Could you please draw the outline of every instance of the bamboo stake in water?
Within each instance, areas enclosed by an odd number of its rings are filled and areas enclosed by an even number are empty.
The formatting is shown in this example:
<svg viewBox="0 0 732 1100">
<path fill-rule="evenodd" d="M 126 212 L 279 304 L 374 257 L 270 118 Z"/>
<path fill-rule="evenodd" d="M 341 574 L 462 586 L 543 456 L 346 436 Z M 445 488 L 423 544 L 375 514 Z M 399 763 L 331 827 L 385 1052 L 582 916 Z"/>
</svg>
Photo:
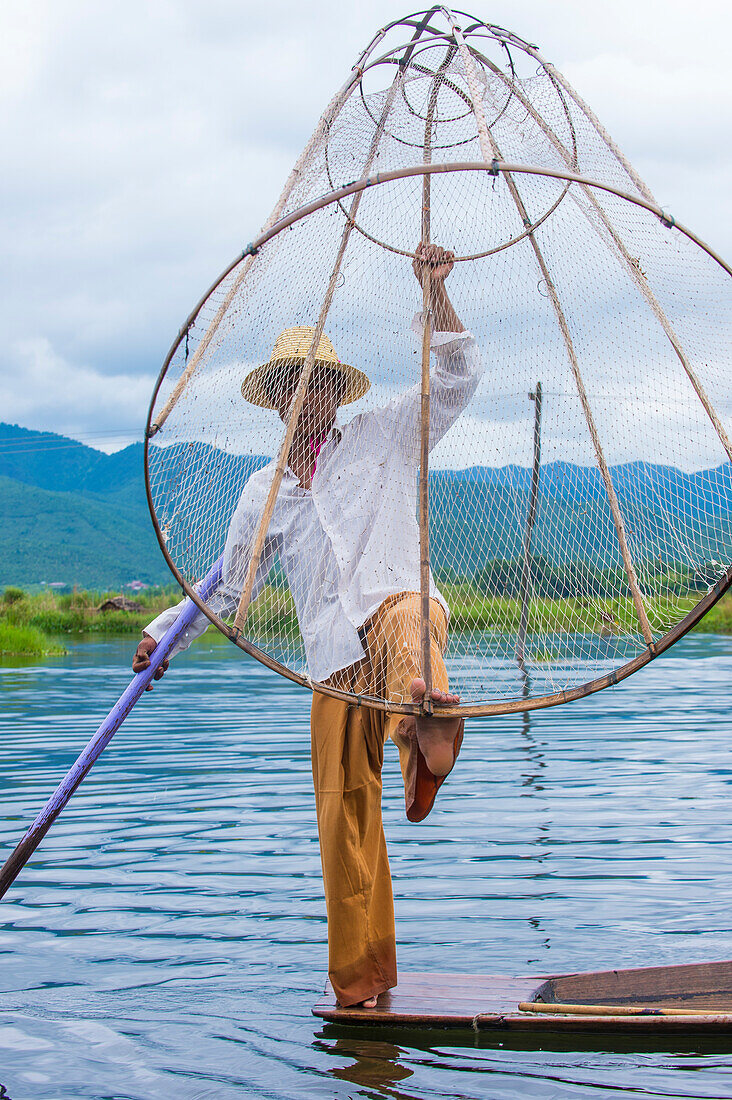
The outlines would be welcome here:
<svg viewBox="0 0 732 1100">
<path fill-rule="evenodd" d="M 542 393 L 541 382 L 537 382 L 535 392 L 528 395 L 535 405 L 532 476 L 524 539 L 520 593 L 521 609 L 516 651 L 517 661 L 523 672 L 525 657 L 525 646 L 528 628 L 531 575 L 531 537 L 536 515 L 538 496 L 541 454 L 541 427 Z"/>
</svg>

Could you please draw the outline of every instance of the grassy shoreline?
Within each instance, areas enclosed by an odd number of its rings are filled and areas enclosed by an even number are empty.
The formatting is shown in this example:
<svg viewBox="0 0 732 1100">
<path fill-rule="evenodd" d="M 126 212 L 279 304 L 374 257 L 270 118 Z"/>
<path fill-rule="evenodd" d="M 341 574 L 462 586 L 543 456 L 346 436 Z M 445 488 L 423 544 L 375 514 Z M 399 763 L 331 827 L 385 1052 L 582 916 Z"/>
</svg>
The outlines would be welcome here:
<svg viewBox="0 0 732 1100">
<path fill-rule="evenodd" d="M 41 631 L 32 627 L 15 625 L 0 621 L 0 657 L 11 656 L 31 657 L 44 656 L 64 656 L 68 651 Z"/>
<path fill-rule="evenodd" d="M 172 586 L 150 590 L 133 598 L 141 610 L 100 610 L 102 603 L 119 594 L 81 591 L 61 594 L 50 591 L 32 595 L 18 588 L 6 588 L 0 599 L 0 655 L 61 655 L 66 651 L 57 639 L 64 635 L 138 635 L 149 622 L 163 610 L 180 600 L 180 593 Z M 613 621 L 621 628 L 635 629 L 634 610 L 629 600 L 580 601 L 568 598 L 534 600 L 529 628 L 543 632 L 564 631 L 607 632 L 607 621 Z M 444 584 L 441 588 L 451 610 L 451 629 L 456 630 L 516 630 L 520 612 L 519 600 L 509 597 L 487 597 L 468 585 Z M 291 598 L 273 589 L 265 589 L 250 612 L 254 631 L 265 622 L 271 631 L 290 631 L 297 626 Z M 732 634 L 732 592 L 728 592 L 707 614 L 693 630 L 703 633 Z"/>
<path fill-rule="evenodd" d="M 180 594 L 171 586 L 149 590 L 133 600 L 141 608 L 135 611 L 100 610 L 100 606 L 109 599 L 118 597 L 120 593 L 79 591 L 61 594 L 47 590 L 33 595 L 17 587 L 7 587 L 0 597 L 0 656 L 56 656 L 65 654 L 67 650 L 59 640 L 65 636 L 112 635 L 139 635 L 144 627 L 160 612 L 180 599 Z"/>
</svg>

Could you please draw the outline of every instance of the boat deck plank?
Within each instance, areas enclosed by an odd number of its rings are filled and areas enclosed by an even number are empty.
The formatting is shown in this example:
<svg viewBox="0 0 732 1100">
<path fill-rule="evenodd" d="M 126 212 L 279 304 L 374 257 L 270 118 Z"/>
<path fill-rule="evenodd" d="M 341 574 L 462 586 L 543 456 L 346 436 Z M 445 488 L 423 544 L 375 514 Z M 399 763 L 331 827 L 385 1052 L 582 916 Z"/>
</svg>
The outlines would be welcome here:
<svg viewBox="0 0 732 1100">
<path fill-rule="evenodd" d="M 398 986 L 381 995 L 374 1009 L 364 1009 L 359 1007 L 341 1008 L 338 1004 L 331 986 L 328 981 L 323 998 L 312 1008 L 315 1015 L 333 1022 L 386 1024 L 403 1023 L 455 1027 L 471 1027 L 475 1017 L 485 1011 L 516 1012 L 519 1001 L 532 999 L 547 978 L 539 976 L 517 977 L 486 975 L 464 975 L 417 973 L 401 974 Z"/>
<path fill-rule="evenodd" d="M 522 976 L 427 973 L 402 973 L 397 986 L 378 997 L 376 1008 L 340 1007 L 330 984 L 312 1010 L 315 1015 L 332 1023 L 386 1026 L 474 1028 L 480 1030 L 507 1028 L 528 1031 L 565 1030 L 590 1031 L 659 1031 L 680 1030 L 732 1032 L 732 962 L 721 962 L 570 974 Z M 543 1014 L 519 1010 L 519 1003 L 535 1001 L 597 1008 L 599 1012 Z M 653 1013 L 666 1009 L 688 1009 L 696 1015 L 614 1015 L 612 1008 L 644 1010 Z"/>
</svg>

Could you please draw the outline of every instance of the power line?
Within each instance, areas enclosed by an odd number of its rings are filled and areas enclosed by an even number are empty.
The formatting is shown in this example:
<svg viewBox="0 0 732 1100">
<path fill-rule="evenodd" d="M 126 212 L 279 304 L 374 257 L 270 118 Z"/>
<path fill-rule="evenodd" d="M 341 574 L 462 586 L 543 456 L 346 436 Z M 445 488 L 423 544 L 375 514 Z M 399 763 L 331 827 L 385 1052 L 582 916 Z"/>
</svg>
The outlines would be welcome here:
<svg viewBox="0 0 732 1100">
<path fill-rule="evenodd" d="M 47 452 L 82 448 L 98 450 L 98 447 L 90 447 L 84 440 L 94 440 L 98 443 L 114 444 L 118 443 L 124 446 L 130 446 L 142 442 L 138 428 L 127 432 L 123 430 L 116 434 L 100 433 L 90 433 L 81 439 L 73 439 L 66 437 L 60 437 L 56 440 L 49 438 L 46 433 L 37 433 L 41 437 L 37 439 L 20 437 L 0 439 L 0 455 L 10 457 Z"/>
</svg>

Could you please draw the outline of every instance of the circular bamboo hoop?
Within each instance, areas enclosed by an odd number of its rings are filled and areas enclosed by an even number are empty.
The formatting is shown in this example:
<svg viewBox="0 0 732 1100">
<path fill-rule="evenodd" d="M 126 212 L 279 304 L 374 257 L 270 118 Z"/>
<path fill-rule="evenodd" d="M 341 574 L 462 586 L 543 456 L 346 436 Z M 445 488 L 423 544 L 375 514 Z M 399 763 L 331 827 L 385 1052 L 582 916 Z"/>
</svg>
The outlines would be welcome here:
<svg viewBox="0 0 732 1100">
<path fill-rule="evenodd" d="M 222 621 L 198 596 L 192 583 L 182 575 L 170 555 L 156 516 L 149 473 L 149 441 L 156 431 L 154 416 L 156 400 L 172 359 L 208 298 L 238 265 L 283 231 L 316 211 L 373 187 L 404 178 L 458 172 L 485 172 L 492 174 L 541 176 L 596 189 L 616 196 L 652 213 L 667 227 L 676 229 L 704 251 L 732 277 L 732 268 L 708 245 L 690 229 L 671 218 L 656 204 L 641 196 L 631 194 L 618 187 L 563 170 L 495 161 L 491 164 L 480 162 L 431 163 L 374 173 L 332 191 L 280 218 L 232 260 L 200 299 L 170 348 L 155 384 L 148 412 L 144 449 L 146 495 L 156 536 L 165 560 L 184 592 L 219 630 L 245 652 L 267 667 L 296 683 L 328 696 L 391 713 L 420 714 L 421 707 L 411 704 L 396 704 L 374 697 L 346 692 L 315 681 L 288 668 L 264 652 Z M 617 669 L 582 685 L 553 694 L 526 699 L 520 698 L 492 703 L 440 708 L 443 716 L 482 717 L 543 709 L 577 700 L 619 683 L 667 650 L 695 626 L 732 585 L 732 568 L 731 564 L 722 577 L 687 615 L 656 641 L 650 642 L 644 651 Z"/>
<path fill-rule="evenodd" d="M 456 263 L 481 259 L 507 249 L 527 237 L 554 213 L 567 194 L 572 181 L 567 181 L 565 188 L 547 210 L 520 234 L 488 250 L 454 257 Z M 382 65 L 398 65 L 399 61 L 395 54 L 404 47 L 400 46 L 363 66 L 358 85 L 363 107 L 375 126 L 379 121 L 371 112 L 364 89 L 363 79 L 366 73 Z M 577 143 L 565 92 L 543 62 L 541 67 L 550 79 L 563 110 L 570 130 L 572 164 L 577 165 Z M 410 58 L 410 67 L 426 76 L 434 76 L 434 72 L 413 59 L 446 39 L 441 35 L 428 40 L 423 39 Z M 389 244 L 364 229 L 358 222 L 354 220 L 353 228 L 368 240 L 396 254 L 415 260 L 415 253 Z M 441 82 L 466 103 L 465 114 L 450 119 L 440 118 L 440 122 L 454 121 L 472 114 L 473 106 L 469 95 L 447 77 Z M 515 74 L 514 65 L 506 39 L 494 33 L 495 29 L 482 24 L 490 33 L 472 33 L 475 38 L 487 38 L 503 46 L 508 54 L 510 73 Z M 468 46 L 473 59 L 486 75 L 489 68 L 495 71 L 495 66 L 472 45 Z M 505 112 L 516 93 L 511 83 L 507 81 L 507 91 L 505 103 L 489 122 L 492 128 Z M 386 126 L 383 132 L 393 140 L 408 147 L 421 149 L 422 143 L 407 141 Z M 453 149 L 475 140 L 476 135 L 472 134 L 461 141 L 447 144 L 433 143 L 432 150 Z M 330 169 L 328 150 L 330 146 L 326 143 L 324 150 L 326 172 L 332 188 L 334 183 Z M 530 57 L 534 57 L 533 48 L 518 38 L 514 43 Z M 401 96 L 410 107 L 402 84 Z M 338 207 L 349 216 L 339 201 Z M 421 119 L 418 112 L 411 112 Z"/>
</svg>

